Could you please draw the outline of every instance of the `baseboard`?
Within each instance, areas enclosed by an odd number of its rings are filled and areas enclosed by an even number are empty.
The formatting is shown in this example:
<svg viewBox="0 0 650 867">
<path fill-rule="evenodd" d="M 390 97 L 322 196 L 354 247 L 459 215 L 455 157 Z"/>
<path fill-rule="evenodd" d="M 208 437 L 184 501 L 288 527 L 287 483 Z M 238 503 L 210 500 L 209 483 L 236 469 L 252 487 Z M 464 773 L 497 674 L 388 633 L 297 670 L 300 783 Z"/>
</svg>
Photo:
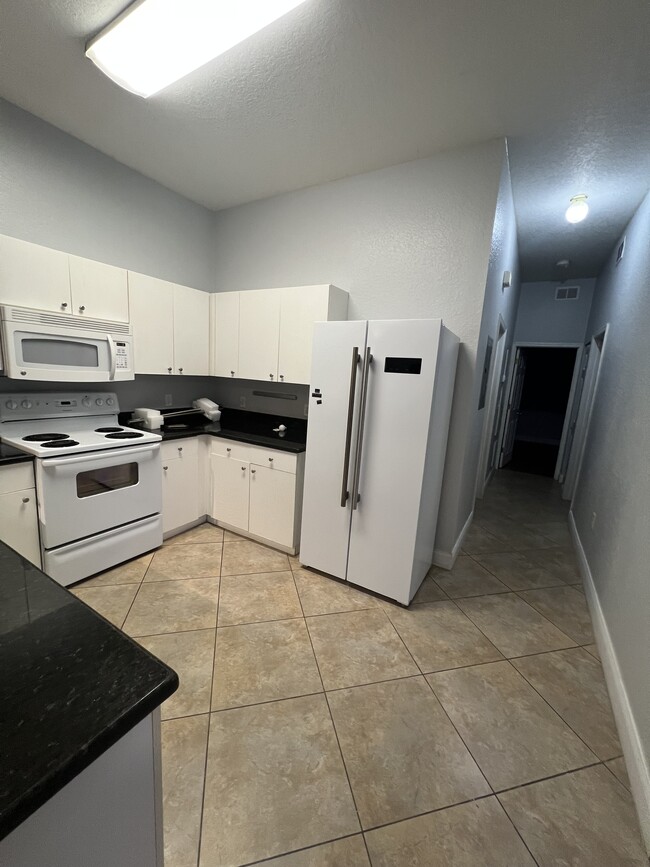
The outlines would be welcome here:
<svg viewBox="0 0 650 867">
<path fill-rule="evenodd" d="M 597 643 L 628 772 L 633 795 L 646 848 L 650 854 L 650 772 L 621 674 L 616 654 L 597 593 L 587 558 L 579 536 L 572 511 L 569 511 L 569 525 L 578 558 Z"/>
<path fill-rule="evenodd" d="M 433 565 L 435 565 L 448 570 L 452 569 L 461 550 L 466 535 L 472 523 L 474 516 L 474 510 L 472 510 L 457 539 L 450 552 L 439 549 L 434 549 L 433 556 Z"/>
</svg>

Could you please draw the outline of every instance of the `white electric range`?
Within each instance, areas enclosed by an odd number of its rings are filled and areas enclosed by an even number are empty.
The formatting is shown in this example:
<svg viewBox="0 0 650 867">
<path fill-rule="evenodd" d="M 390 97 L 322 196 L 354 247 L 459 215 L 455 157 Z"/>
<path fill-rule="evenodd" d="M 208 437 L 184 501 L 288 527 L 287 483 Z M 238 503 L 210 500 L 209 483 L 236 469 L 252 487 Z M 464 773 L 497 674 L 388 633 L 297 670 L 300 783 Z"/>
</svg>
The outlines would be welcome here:
<svg viewBox="0 0 650 867">
<path fill-rule="evenodd" d="M 34 456 L 41 546 L 44 571 L 60 583 L 68 585 L 146 552 L 162 544 L 162 488 L 160 450 L 161 435 L 118 425 L 118 401 L 115 393 L 41 393 L 0 395 L 0 439 L 5 443 Z"/>
</svg>

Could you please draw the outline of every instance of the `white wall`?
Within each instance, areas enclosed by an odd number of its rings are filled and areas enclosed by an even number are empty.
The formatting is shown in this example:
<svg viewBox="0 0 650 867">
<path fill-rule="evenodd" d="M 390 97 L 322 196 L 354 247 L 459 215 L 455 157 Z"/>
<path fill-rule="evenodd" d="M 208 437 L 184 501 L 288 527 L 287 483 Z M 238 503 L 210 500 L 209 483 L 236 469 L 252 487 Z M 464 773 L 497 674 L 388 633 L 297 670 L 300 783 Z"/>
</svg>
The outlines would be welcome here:
<svg viewBox="0 0 650 867">
<path fill-rule="evenodd" d="M 614 252 L 597 282 L 587 333 L 590 337 L 610 324 L 582 469 L 572 507 L 579 536 L 582 542 L 623 682 L 647 771 L 650 761 L 650 348 L 650 198 L 649 194 L 626 229 L 627 240 L 624 259 L 616 267 Z M 650 845 L 650 810 L 645 815 L 646 840 Z M 645 790 L 646 809 L 650 808 L 650 788 Z M 593 512 L 597 515 L 595 526 L 591 526 Z"/>
<path fill-rule="evenodd" d="M 0 233 L 206 290 L 212 290 L 214 279 L 212 252 L 214 213 L 174 193 L 4 100 L 0 100 Z"/>
<path fill-rule="evenodd" d="M 462 340 L 437 547 L 450 551 L 472 505 L 466 480 L 471 471 L 464 466 L 466 449 L 475 421 L 474 376 L 493 225 L 504 151 L 504 142 L 495 141 L 229 209 L 217 214 L 215 238 L 216 286 L 218 291 L 265 287 L 332 283 L 350 292 L 350 318 L 405 318 L 440 317 Z"/>
<path fill-rule="evenodd" d="M 572 343 L 580 343 L 584 342 L 596 280 L 591 277 L 566 281 L 564 284 L 558 281 L 530 282 L 521 284 L 521 293 L 515 329 L 515 342 Z M 581 287 L 576 301 L 556 301 L 555 296 L 556 288 L 562 285 Z"/>
</svg>

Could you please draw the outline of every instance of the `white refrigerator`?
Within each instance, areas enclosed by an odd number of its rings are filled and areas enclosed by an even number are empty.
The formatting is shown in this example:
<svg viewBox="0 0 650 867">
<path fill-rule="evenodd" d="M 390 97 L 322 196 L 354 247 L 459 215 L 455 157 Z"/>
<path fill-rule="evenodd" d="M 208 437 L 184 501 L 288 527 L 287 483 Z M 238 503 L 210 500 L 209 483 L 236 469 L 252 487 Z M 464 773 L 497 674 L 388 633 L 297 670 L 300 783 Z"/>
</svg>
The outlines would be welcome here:
<svg viewBox="0 0 650 867">
<path fill-rule="evenodd" d="M 431 566 L 433 552 L 459 344 L 458 338 L 437 319 L 421 320 L 351 321 L 315 323 L 300 551 L 301 564 L 408 605 Z"/>
</svg>

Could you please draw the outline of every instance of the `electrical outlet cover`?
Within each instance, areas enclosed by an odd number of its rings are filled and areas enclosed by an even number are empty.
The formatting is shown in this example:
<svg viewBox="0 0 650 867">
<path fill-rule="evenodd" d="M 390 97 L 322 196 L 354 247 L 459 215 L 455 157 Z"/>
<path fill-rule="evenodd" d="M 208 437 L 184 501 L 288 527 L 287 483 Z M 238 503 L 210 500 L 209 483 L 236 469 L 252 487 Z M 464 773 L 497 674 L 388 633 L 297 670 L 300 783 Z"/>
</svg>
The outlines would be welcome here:
<svg viewBox="0 0 650 867">
<path fill-rule="evenodd" d="M 241 409 L 244 409 L 246 406 L 246 398 L 243 394 L 241 397 L 240 395 L 240 400 L 239 404 Z"/>
<path fill-rule="evenodd" d="M 166 408 L 167 407 L 171 407 L 173 404 L 173 395 L 171 394 L 165 394 L 164 399 Z"/>
</svg>

